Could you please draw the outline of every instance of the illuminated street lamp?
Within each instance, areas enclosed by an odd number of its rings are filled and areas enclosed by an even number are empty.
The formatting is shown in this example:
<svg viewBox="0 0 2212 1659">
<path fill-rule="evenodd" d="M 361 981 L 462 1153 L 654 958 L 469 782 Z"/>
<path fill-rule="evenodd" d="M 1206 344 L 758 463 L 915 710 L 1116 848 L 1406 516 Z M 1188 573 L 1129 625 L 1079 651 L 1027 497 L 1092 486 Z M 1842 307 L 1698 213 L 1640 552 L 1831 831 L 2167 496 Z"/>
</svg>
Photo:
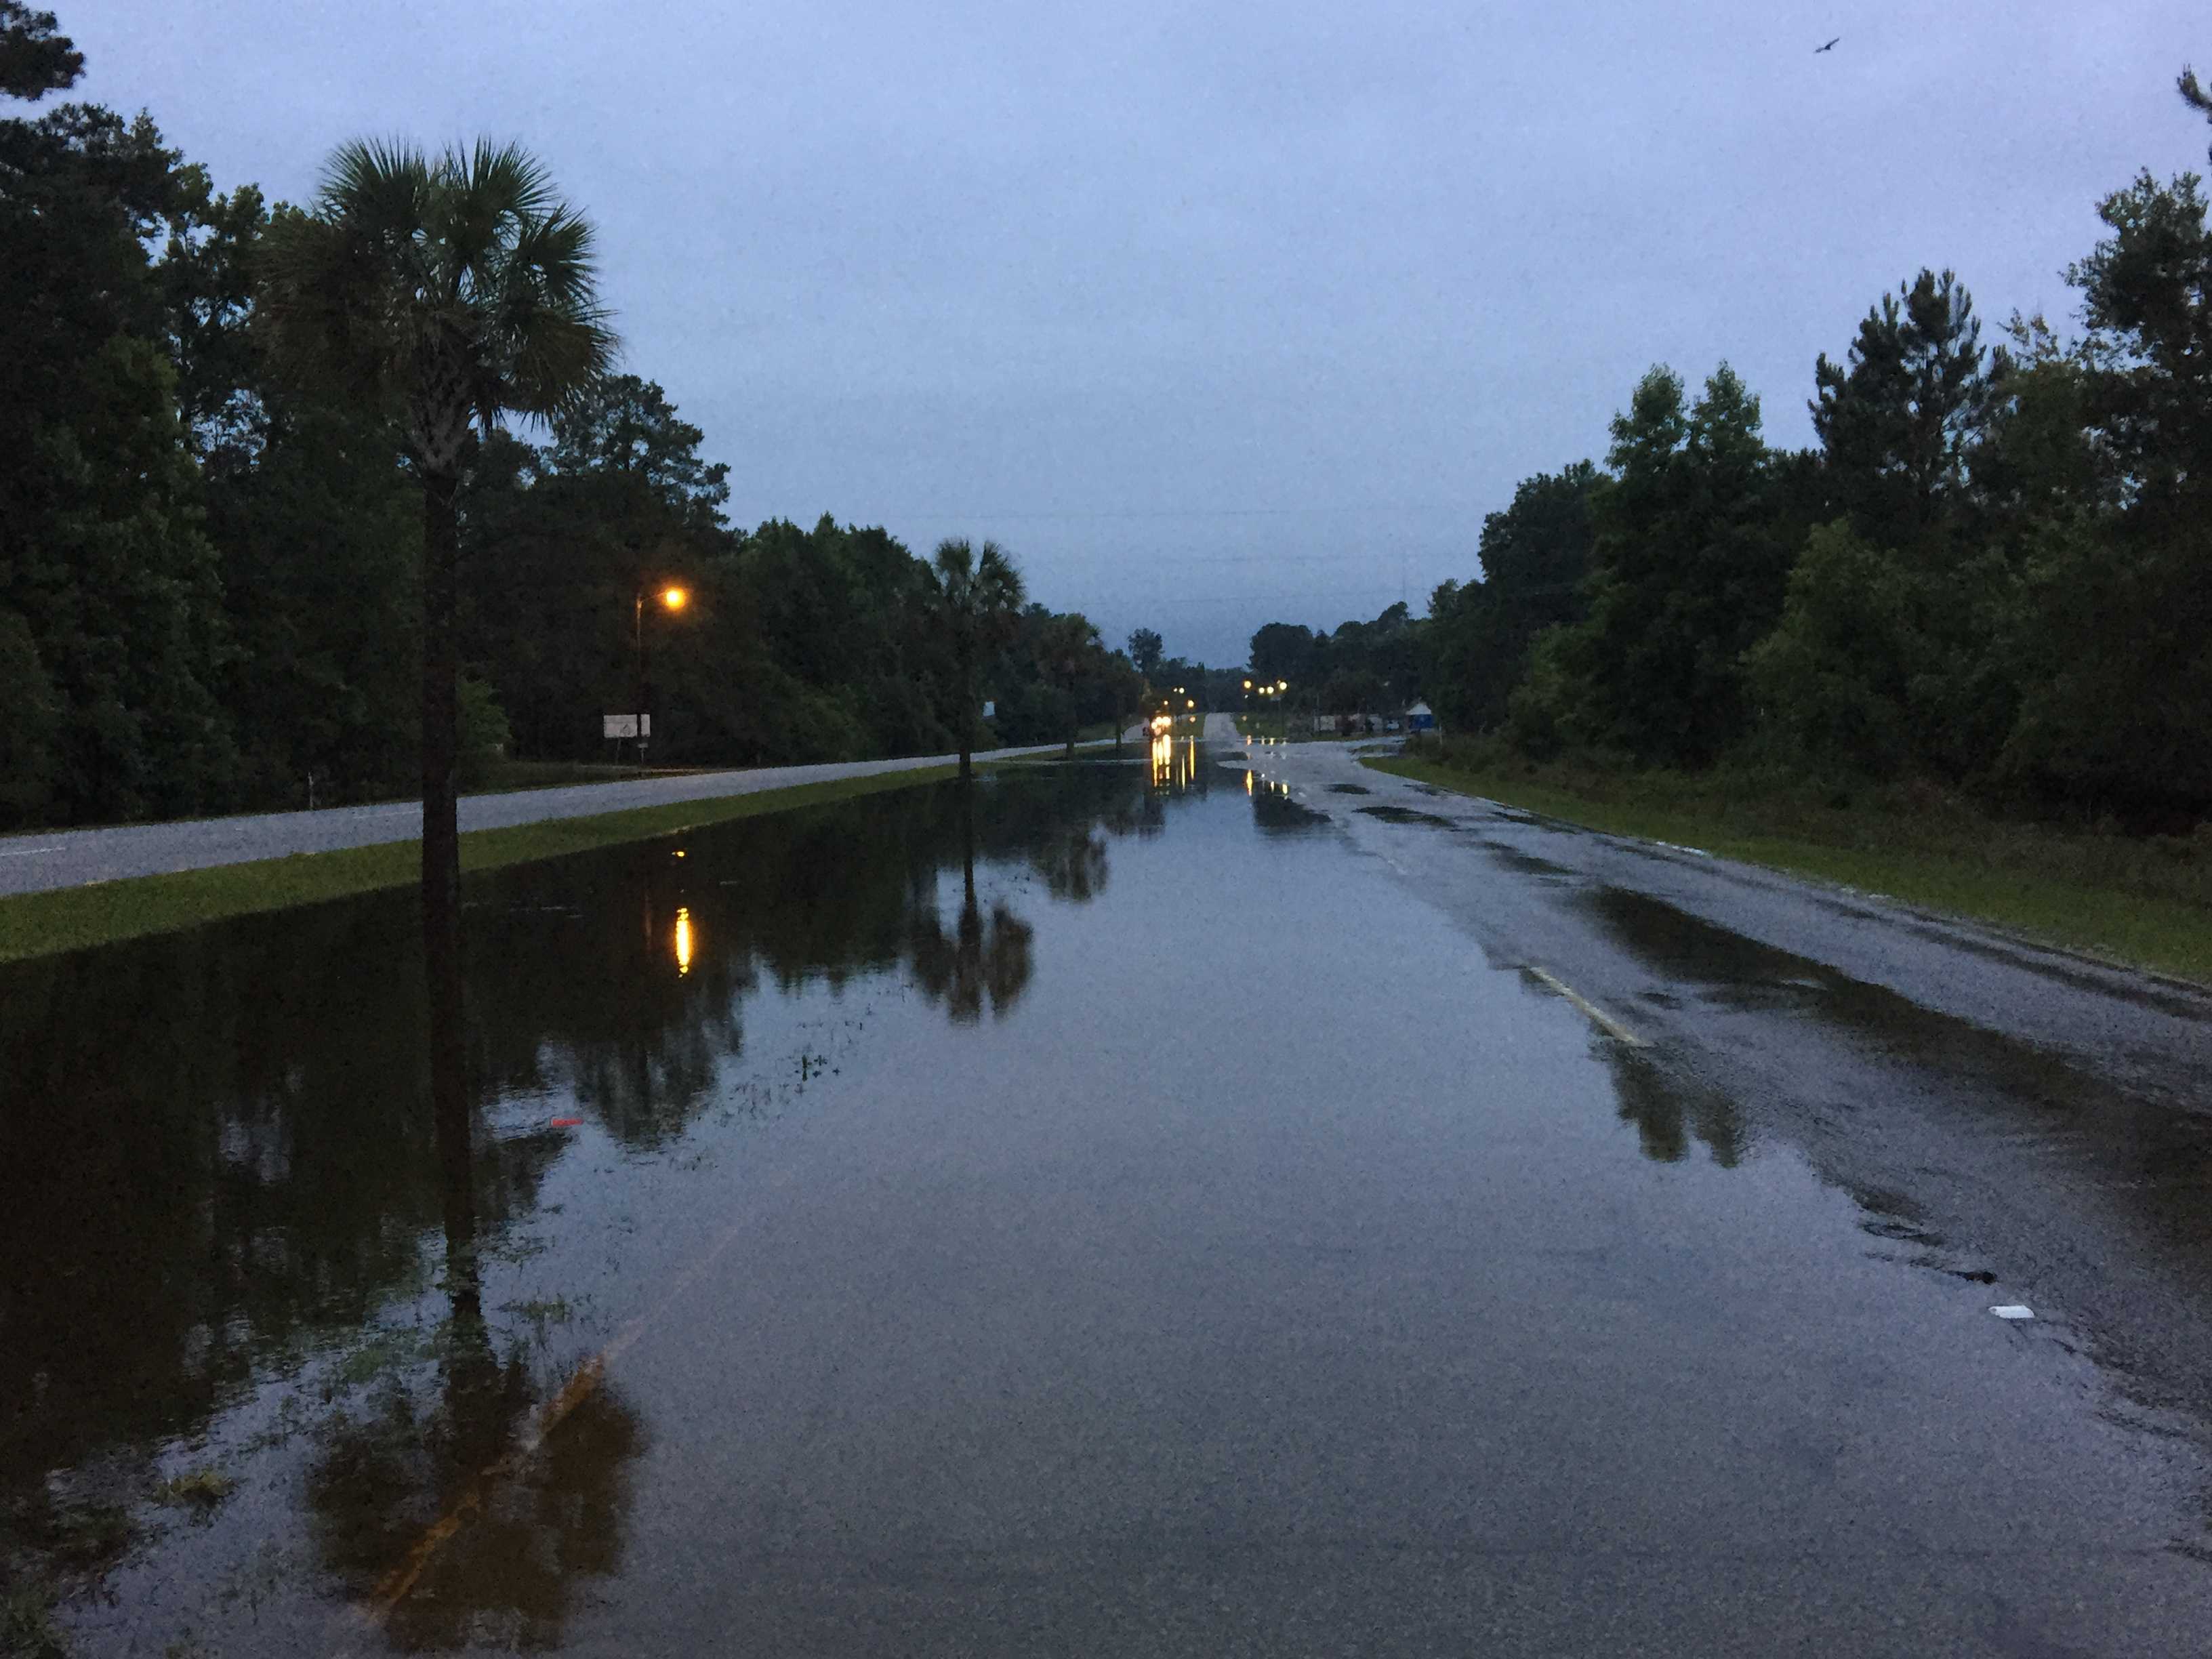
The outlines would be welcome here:
<svg viewBox="0 0 2212 1659">
<path fill-rule="evenodd" d="M 636 590 L 634 603 L 634 641 L 636 666 L 636 716 L 638 723 L 635 738 L 638 763 L 642 765 L 649 730 L 649 658 L 643 623 L 647 591 L 642 583 Z M 658 605 L 672 615 L 686 609 L 690 597 L 688 589 L 678 584 L 667 583 L 652 595 Z"/>
</svg>

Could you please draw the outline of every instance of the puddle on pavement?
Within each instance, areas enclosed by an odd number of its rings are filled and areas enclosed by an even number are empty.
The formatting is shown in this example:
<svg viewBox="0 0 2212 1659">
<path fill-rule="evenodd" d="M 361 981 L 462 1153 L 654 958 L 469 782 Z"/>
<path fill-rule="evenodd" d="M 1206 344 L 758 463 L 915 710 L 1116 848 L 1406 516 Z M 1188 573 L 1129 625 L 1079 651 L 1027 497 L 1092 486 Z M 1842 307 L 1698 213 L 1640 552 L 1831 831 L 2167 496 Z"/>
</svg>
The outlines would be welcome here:
<svg viewBox="0 0 2212 1659">
<path fill-rule="evenodd" d="M 1354 808 L 1358 812 L 1393 824 L 1418 824 L 1446 829 L 1457 828 L 1454 821 L 1442 816 L 1389 805 L 1378 805 Z"/>
<path fill-rule="evenodd" d="M 424 1074 L 411 893 L 384 894 L 1 970 L 0 1567 L 63 1593 L 57 1616 L 88 1651 L 701 1650 L 732 1626 L 726 1595 L 758 1596 L 785 1651 L 895 1647 L 912 1603 L 868 1597 L 875 1563 L 1020 1562 L 995 1595 L 1035 1595 L 1035 1540 L 1054 1540 L 1044 1648 L 1110 1648 L 1091 1607 L 1138 1605 L 1187 1571 L 1223 1528 L 1318 1524 L 1347 1539 L 1480 1536 L 1520 1561 L 1593 1523 L 1580 1494 L 1607 1486 L 1607 1528 L 1642 1550 L 1695 1516 L 1702 1534 L 1817 1551 L 1875 1514 L 1808 1444 L 1849 1443 L 1971 1559 L 2026 1512 L 2129 1541 L 2179 1523 L 2120 1466 L 2080 1376 L 1952 1327 L 1967 1285 L 1905 1277 L 1857 1249 L 1855 1201 L 1752 1144 L 1732 1102 L 1646 1056 L 1595 1043 L 1572 1008 L 1526 992 L 1282 787 L 1188 756 L 1000 776 L 964 811 L 953 786 L 924 787 L 470 878 L 467 1079 Z M 1294 1644 L 1276 1586 L 1187 1650 Z M 1347 1645 L 1376 1612 L 1364 1556 L 1325 1571 Z M 1616 905 L 1615 924 L 1715 971 L 1717 945 Z M 2054 1576 L 2055 1597 L 2096 1592 L 2089 1568 Z M 2039 1437 L 2033 1461 L 1999 1455 L 2020 1424 Z M 1179 1601 L 1147 1606 L 1149 1628 L 1196 1616 Z"/>
<path fill-rule="evenodd" d="M 1365 786 L 1346 783 L 1338 783 L 1328 786 L 1328 793 L 1352 795 L 1366 795 L 1372 792 Z"/>
<path fill-rule="evenodd" d="M 1613 1048 L 1607 1051 L 1618 1091 L 1617 1109 L 1621 1121 L 1635 1127 L 1642 1155 L 1657 1163 L 1678 1163 L 1688 1156 L 1693 1143 L 1703 1145 L 1717 1167 L 1733 1170 L 1742 1161 L 1747 1147 L 1744 1116 L 1735 1101 L 1723 1093 L 1678 1075 L 1669 1075 L 1647 1056 L 1626 1048 Z"/>
<path fill-rule="evenodd" d="M 1580 899 L 1632 955 L 1672 979 L 1703 987 L 1707 1002 L 1735 1009 L 1787 1008 L 1851 1031 L 1869 1044 L 1932 1065 L 1982 1077 L 2009 1102 L 2030 1103 L 2072 1119 L 2124 1111 L 2126 1098 L 2119 1090 L 2061 1058 L 1969 1021 L 1927 1008 L 1888 988 L 1851 978 L 1814 960 L 1761 943 L 1650 895 L 1607 884 Z M 2212 1126 L 2195 1125 L 2185 1114 L 2160 1113 L 2156 1117 L 2172 1127 L 2174 1149 L 2201 1149 L 2191 1168 L 2212 1171 Z"/>
<path fill-rule="evenodd" d="M 2204 1358 L 2212 1352 L 2212 1127 L 2201 1093 L 2172 1101 L 2154 1082 L 2131 1091 L 2060 1056 L 1716 925 L 1650 896 L 1608 886 L 1579 896 L 1618 943 L 1679 991 L 1693 992 L 1694 1016 L 1780 1014 L 1832 1034 L 1874 1063 L 1846 1069 L 1848 1094 L 1823 1099 L 1819 1051 L 1791 1044 L 1771 1026 L 1778 1059 L 1800 1097 L 1765 1117 L 1862 1205 L 1867 1232 L 1913 1249 L 1899 1259 L 1976 1284 L 1992 1280 L 1985 1261 L 2038 1264 L 2045 1284 L 2070 1300 L 2106 1367 L 2131 1396 L 2158 1408 L 2179 1407 L 2212 1423 Z M 1682 999 L 1662 991 L 1644 994 L 1653 1006 L 1681 1008 Z M 2096 1243 L 2055 1245 L 2052 1234 Z"/>
<path fill-rule="evenodd" d="M 1552 884 L 1564 883 L 1575 878 L 1575 872 L 1568 867 L 1492 837 L 1477 835 L 1473 839 L 1490 857 L 1504 867 L 1520 873 L 1534 876 Z"/>
</svg>

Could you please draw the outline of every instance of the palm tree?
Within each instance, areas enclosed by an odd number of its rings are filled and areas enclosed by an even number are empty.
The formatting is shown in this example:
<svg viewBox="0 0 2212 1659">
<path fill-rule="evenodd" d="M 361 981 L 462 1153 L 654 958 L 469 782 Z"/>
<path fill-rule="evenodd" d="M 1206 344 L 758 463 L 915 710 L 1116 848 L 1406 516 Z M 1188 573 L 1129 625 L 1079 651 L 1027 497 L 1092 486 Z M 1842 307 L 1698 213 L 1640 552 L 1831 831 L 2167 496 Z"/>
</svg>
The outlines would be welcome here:
<svg viewBox="0 0 2212 1659">
<path fill-rule="evenodd" d="M 312 211 L 281 214 L 269 232 L 261 307 L 276 358 L 301 382 L 389 416 L 423 493 L 422 892 L 434 1048 L 459 1040 L 458 656 L 455 624 L 459 485 L 478 442 L 507 410 L 544 418 L 571 407 L 611 366 L 615 343 L 596 296 L 592 228 L 556 198 L 544 168 L 520 147 L 479 143 L 433 157 L 407 143 L 356 140 L 333 153 Z"/>
<path fill-rule="evenodd" d="M 979 554 L 965 538 L 949 538 L 939 544 L 933 563 L 927 568 L 933 618 L 945 632 L 954 657 L 959 708 L 956 717 L 960 781 L 965 787 L 972 778 L 972 751 L 979 707 L 977 673 L 983 655 L 1007 637 L 1025 596 L 1022 579 L 1007 556 L 993 542 L 985 540 Z"/>
<path fill-rule="evenodd" d="M 1066 701 L 1066 759 L 1074 759 L 1079 728 L 1081 692 L 1084 680 L 1092 669 L 1094 659 L 1102 654 L 1097 629 L 1079 612 L 1053 616 L 1042 629 L 1038 647 L 1039 660 L 1048 677 L 1064 692 Z"/>
</svg>

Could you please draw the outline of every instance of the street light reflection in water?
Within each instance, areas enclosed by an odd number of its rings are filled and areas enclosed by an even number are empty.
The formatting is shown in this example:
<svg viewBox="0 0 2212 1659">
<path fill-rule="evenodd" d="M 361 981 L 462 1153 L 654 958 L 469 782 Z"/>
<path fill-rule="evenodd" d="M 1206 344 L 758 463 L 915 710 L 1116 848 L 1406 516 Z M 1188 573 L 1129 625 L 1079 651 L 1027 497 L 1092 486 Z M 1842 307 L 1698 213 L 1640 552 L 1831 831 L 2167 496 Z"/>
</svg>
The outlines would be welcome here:
<svg viewBox="0 0 2212 1659">
<path fill-rule="evenodd" d="M 1178 739 L 1171 735 L 1162 734 L 1154 738 L 1151 750 L 1151 781 L 1153 787 L 1180 793 L 1194 788 L 1198 780 L 1198 744 L 1194 739 Z"/>
<path fill-rule="evenodd" d="M 2181 1435 L 2129 1428 L 2082 1358 L 1986 1316 L 1996 1294 L 1924 1264 L 1941 1220 L 1913 1191 L 1877 1192 L 1832 1143 L 1648 1053 L 1607 1046 L 1516 970 L 1485 971 L 1459 924 L 1371 868 L 1336 822 L 1249 772 L 1243 805 L 1187 744 L 1133 765 L 1056 766 L 738 821 L 701 834 L 681 862 L 646 843 L 471 878 L 469 1127 L 449 1167 L 427 1125 L 405 891 L 0 969 L 0 1255 L 11 1276 L 0 1364 L 0 1559 L 69 1593 L 52 1615 L 80 1651 L 693 1650 L 744 1615 L 809 1651 L 850 1650 L 855 1619 L 889 1631 L 918 1603 L 866 1575 L 925 1535 L 960 1540 L 959 1575 L 914 1647 L 971 1648 L 973 1597 L 1090 1597 L 1095 1559 L 1041 1579 L 1020 1529 L 1078 1508 L 1121 1539 L 1232 1492 L 1260 1527 L 1437 1540 L 1405 1576 L 1370 1573 L 1367 1550 L 1314 1555 L 1313 1596 L 1282 1610 L 1271 1565 L 1248 1609 L 1255 1650 L 1320 1647 L 1291 1621 L 1334 1608 L 1333 1648 L 1402 1615 L 1479 1648 L 1451 1620 L 1516 1594 L 1463 1547 L 1470 1523 L 1496 1528 L 1508 1575 L 1536 1571 L 1589 1523 L 1587 1492 L 1616 1496 L 1622 1542 L 1665 1563 L 1657 1590 L 1596 1605 L 1594 1619 L 1741 1620 L 1748 1599 L 1685 1593 L 1666 1532 L 1685 1516 L 1754 1563 L 1787 1515 L 1793 1580 L 1824 1624 L 1744 1650 L 1883 1650 L 1966 1606 L 2021 1525 L 2051 1530 L 2008 1587 L 2074 1622 L 2212 1606 L 2180 1548 L 2112 1550 L 2108 1536 L 2201 1544 L 2207 1485 Z M 1597 896 L 1597 918 L 1655 980 L 1735 995 L 1805 973 L 1645 902 Z M 1163 1630 L 1190 1614 L 1188 1540 L 1171 1528 L 1126 1582 Z M 1951 1548 L 1890 1560 L 1816 1546 L 1894 1523 L 1893 1493 Z M 1251 960 L 1294 963 L 1297 994 L 1248 1042 Z M 2129 1223 L 2170 1224 L 2163 1193 L 2110 1182 L 2094 1191 Z M 2020 1091 L 1989 1060 L 1967 1128 Z M 1844 1016 L 1898 1021 L 1838 981 L 1814 994 Z M 699 1561 L 768 1561 L 806 1549 L 799 1571 L 702 1572 Z M 1970 1032 L 1902 1027 L 1916 1051 L 1958 1053 Z M 1118 1632 L 1083 1625 L 1060 1645 L 1106 1651 Z M 2065 1650 L 2202 1651 L 2078 1638 Z M 547 1133 L 549 1109 L 592 1121 L 588 1137 Z"/>
<path fill-rule="evenodd" d="M 330 1651 L 332 1598 L 385 1629 L 373 1638 L 349 1610 L 339 1650 L 561 1645 L 568 1620 L 624 1562 L 635 1459 L 652 1439 L 639 1401 L 610 1388 L 564 1393 L 607 1337 L 591 1315 L 688 1260 L 700 1231 L 683 1194 L 705 1146 L 745 1146 L 818 1087 L 816 1061 L 908 1004 L 955 1028 L 1008 1020 L 1037 973 L 1034 904 L 1060 913 L 1106 892 L 1113 841 L 1161 833 L 1161 803 L 1129 769 L 1085 765 L 991 782 L 971 817 L 949 784 L 728 824 L 678 850 L 643 844 L 471 877 L 465 1135 L 434 1138 L 416 1030 L 422 990 L 404 890 L 0 969 L 0 1112 L 13 1156 L 0 1166 L 0 1257 L 9 1263 L 0 1387 L 12 1410 L 0 1447 L 0 1583 L 30 1583 L 86 1651 L 119 1650 L 198 1627 L 222 1653 Z M 256 1536 L 301 1540 L 259 1575 L 258 1622 L 241 1629 L 214 1587 L 234 1582 Z M 617 1170 L 580 1164 L 548 1113 L 592 1121 L 625 1155 Z M 153 1492 L 178 1468 L 207 1472 L 193 1526 L 171 1526 Z M 647 1190 L 666 1206 L 634 1232 L 629 1209 Z M 40 1109 L 53 1097 L 100 1103 L 67 1115 Z"/>
</svg>

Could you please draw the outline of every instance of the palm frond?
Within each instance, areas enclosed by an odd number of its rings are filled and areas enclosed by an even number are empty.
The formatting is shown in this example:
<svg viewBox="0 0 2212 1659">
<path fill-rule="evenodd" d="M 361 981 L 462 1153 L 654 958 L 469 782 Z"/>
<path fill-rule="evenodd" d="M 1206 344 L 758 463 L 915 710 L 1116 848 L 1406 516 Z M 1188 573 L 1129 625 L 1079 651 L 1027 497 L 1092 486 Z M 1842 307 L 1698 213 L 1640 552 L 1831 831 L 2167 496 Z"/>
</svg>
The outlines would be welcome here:
<svg viewBox="0 0 2212 1659">
<path fill-rule="evenodd" d="M 935 550 L 930 573 L 933 582 L 940 593 L 949 599 L 964 595 L 973 575 L 974 553 L 971 545 L 964 538 L 949 538 L 940 541 Z"/>
<path fill-rule="evenodd" d="M 421 233 L 433 177 L 431 166 L 421 149 L 400 139 L 353 140 L 338 147 L 325 167 L 317 198 L 317 214 L 326 220 L 346 222 L 373 240 L 406 240 Z"/>
<path fill-rule="evenodd" d="M 463 193 L 499 204 L 504 212 L 519 217 L 544 218 L 560 208 L 550 177 L 542 164 L 518 143 L 496 145 L 481 137 L 465 154 L 455 149 L 448 152 L 445 162 Z"/>
<path fill-rule="evenodd" d="M 994 541 L 985 541 L 976 566 L 976 586 L 988 591 L 994 606 L 1011 610 L 1018 609 L 1026 598 L 1023 579 L 1009 557 Z"/>
<path fill-rule="evenodd" d="M 525 276 L 538 293 L 550 303 L 563 305 L 587 302 L 597 273 L 595 253 L 596 234 L 586 220 L 563 206 L 547 215 L 526 221 L 520 228 L 508 254 L 510 268 Z"/>
<path fill-rule="evenodd" d="M 341 145 L 327 165 L 313 215 L 291 215 L 272 230 L 264 301 L 281 356 L 301 369 L 357 396 L 431 401 L 420 412 L 451 411 L 456 392 L 467 398 L 487 429 L 505 409 L 548 416 L 567 408 L 611 368 L 617 347 L 608 313 L 597 299 L 592 229 L 558 200 L 545 169 L 520 145 L 487 141 L 449 148 L 434 161 L 402 140 L 365 139 Z M 451 431 L 449 417 L 425 423 Z"/>
<path fill-rule="evenodd" d="M 546 314 L 532 319 L 518 333 L 515 350 L 507 375 L 506 403 L 521 412 L 548 417 L 571 410 L 614 365 L 615 337 L 591 314 Z"/>
</svg>

